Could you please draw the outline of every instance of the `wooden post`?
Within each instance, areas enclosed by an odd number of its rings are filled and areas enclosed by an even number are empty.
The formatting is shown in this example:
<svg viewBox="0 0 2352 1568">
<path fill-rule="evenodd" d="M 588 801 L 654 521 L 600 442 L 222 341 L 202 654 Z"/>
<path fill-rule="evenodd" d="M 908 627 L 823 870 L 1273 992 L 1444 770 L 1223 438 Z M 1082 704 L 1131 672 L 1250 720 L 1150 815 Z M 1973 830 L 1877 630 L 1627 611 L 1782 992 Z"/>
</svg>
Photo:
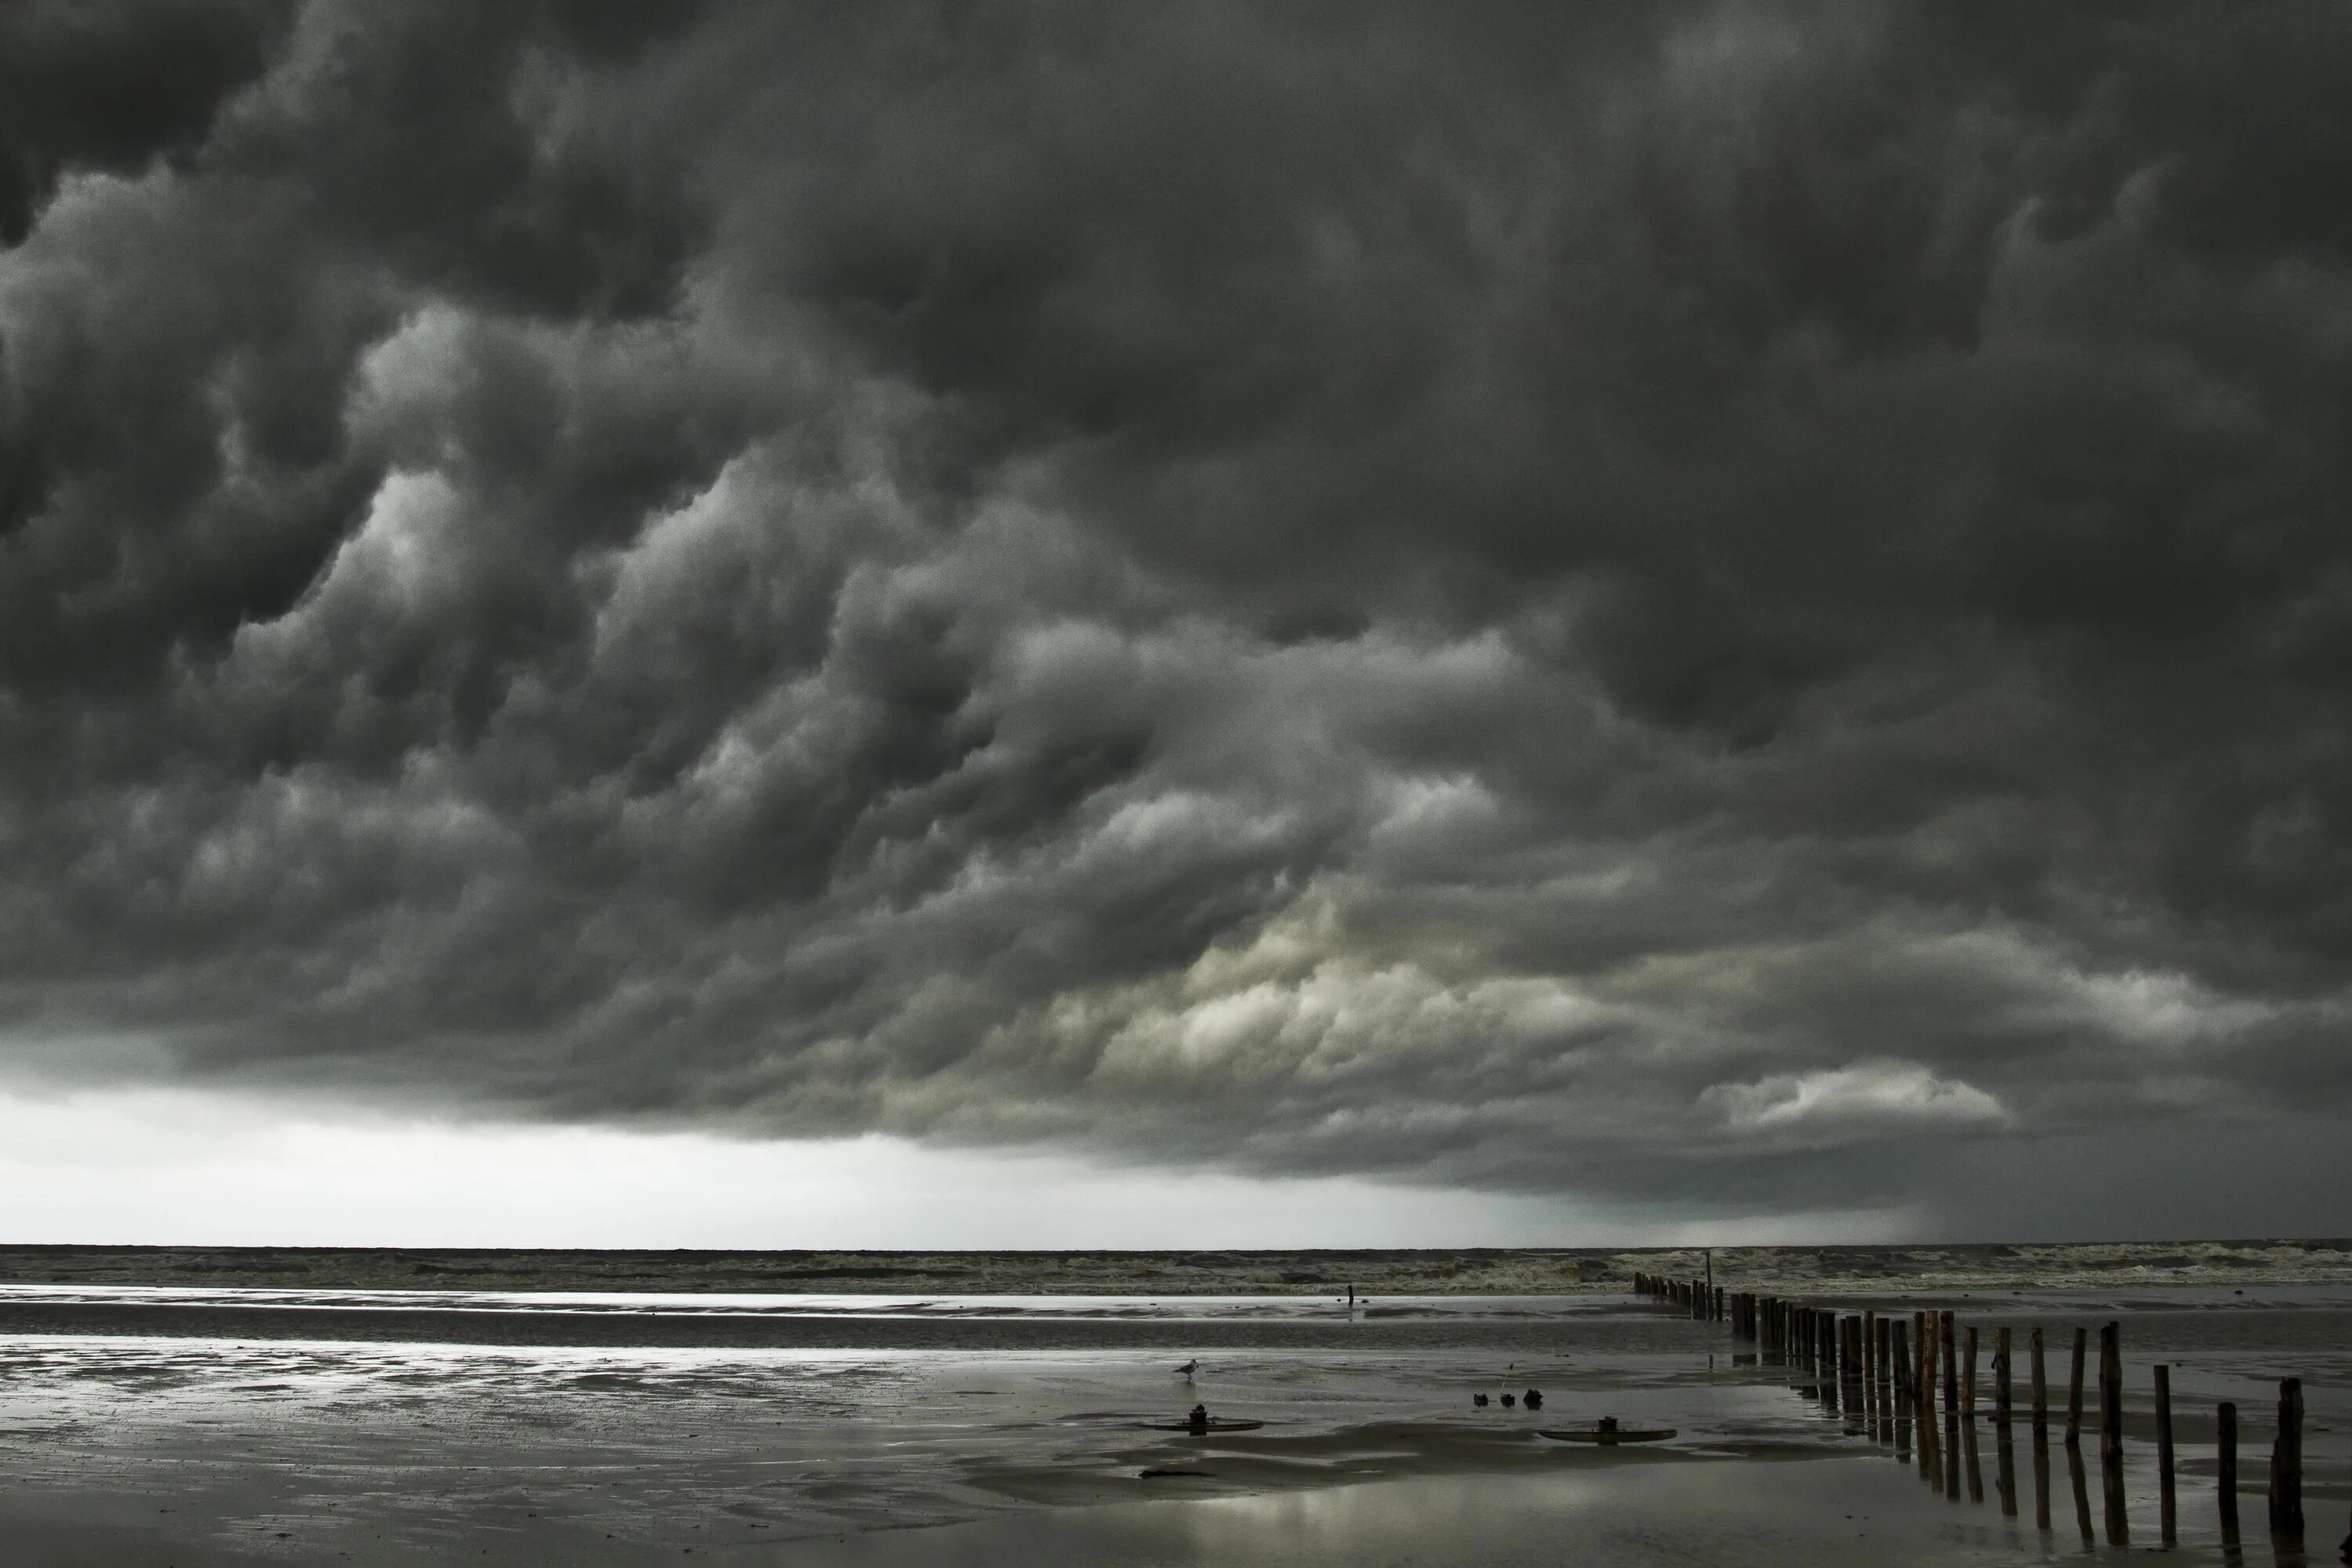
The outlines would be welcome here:
<svg viewBox="0 0 2352 1568">
<path fill-rule="evenodd" d="M 1889 1364 L 1894 1370 L 1898 1414 L 1913 1396 L 1907 1382 L 1909 1374 L 1909 1349 L 1906 1326 L 1898 1321 L 1891 1322 L 1882 1320 L 1882 1328 L 1889 1332 Z"/>
<path fill-rule="evenodd" d="M 2110 1321 L 2100 1330 L 2100 1363 L 2101 1463 L 2107 1539 L 2110 1545 L 2128 1544 L 2128 1525 L 2126 1505 L 2122 1446 L 2122 1384 L 2119 1322 Z"/>
<path fill-rule="evenodd" d="M 1918 1462 L 1922 1475 L 1930 1480 L 1931 1487 L 1937 1487 L 1940 1481 L 1940 1465 L 1936 1457 L 1937 1436 L 1930 1412 L 1915 1405 L 1918 1439 Z"/>
<path fill-rule="evenodd" d="M 2065 1447 L 2079 1531 L 2085 1547 L 2095 1543 L 2086 1487 L 2084 1469 L 2079 1445 L 2069 1442 Z"/>
<path fill-rule="evenodd" d="M 2032 1417 L 2037 1437 L 2046 1436 L 2048 1418 L 2043 1330 L 2038 1326 L 2032 1330 L 2030 1338 Z"/>
<path fill-rule="evenodd" d="M 1956 1316 L 1951 1310 L 1941 1312 L 1938 1334 L 1942 1363 L 1943 1383 L 1943 1407 L 1948 1417 L 1954 1415 L 1958 1408 L 1956 1334 Z"/>
<path fill-rule="evenodd" d="M 1874 1420 L 1883 1394 L 1883 1380 L 1877 1374 L 1874 1349 L 1876 1328 L 1876 1313 L 1866 1310 L 1859 1319 L 1857 1349 L 1861 1373 L 1866 1393 L 1866 1406 Z"/>
<path fill-rule="evenodd" d="M 2273 1444 L 2270 1492 L 2271 1526 L 2275 1547 L 2283 1552 L 2300 1552 L 2304 1543 L 2305 1521 L 2301 1500 L 2301 1448 L 2303 1409 L 2300 1379 L 2289 1378 L 2281 1380 L 2278 1405 L 2278 1433 Z"/>
<path fill-rule="evenodd" d="M 2065 1446 L 2078 1447 L 2083 1410 L 2085 1362 L 2086 1330 L 2078 1325 L 2074 1333 L 2070 1375 L 2067 1420 L 2063 1438 Z"/>
<path fill-rule="evenodd" d="M 2158 1363 L 2153 1369 L 2159 1474 L 2159 1521 L 2161 1543 L 2168 1548 L 2178 1543 L 2175 1463 L 2168 1363 Z"/>
<path fill-rule="evenodd" d="M 2238 1486 L 2238 1435 L 2237 1408 L 2234 1403 L 2223 1402 L 2217 1408 L 2217 1497 L 2221 1541 L 2233 1546 L 2239 1540 Z"/>
<path fill-rule="evenodd" d="M 2111 1322 L 2101 1328 L 2099 1386 L 2101 1419 L 2101 1453 L 2120 1452 L 2122 1417 L 2119 1322 Z"/>
<path fill-rule="evenodd" d="M 1962 1407 L 1964 1420 L 1973 1423 L 1977 1415 L 1977 1373 L 1979 1341 L 1979 1331 L 1973 1323 L 1964 1329 L 1964 1365 Z"/>
<path fill-rule="evenodd" d="M 2005 1428 L 2011 1419 L 2011 1331 L 2006 1325 L 1996 1329 L 1992 1365 L 1994 1413 L 1996 1421 Z"/>
</svg>

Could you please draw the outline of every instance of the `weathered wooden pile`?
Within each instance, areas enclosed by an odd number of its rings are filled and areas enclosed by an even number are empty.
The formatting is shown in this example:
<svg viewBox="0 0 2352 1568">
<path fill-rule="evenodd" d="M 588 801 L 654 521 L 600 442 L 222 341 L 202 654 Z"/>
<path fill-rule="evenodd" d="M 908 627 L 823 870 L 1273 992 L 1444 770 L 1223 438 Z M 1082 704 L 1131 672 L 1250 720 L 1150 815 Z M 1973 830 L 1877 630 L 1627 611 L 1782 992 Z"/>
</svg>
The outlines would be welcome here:
<svg viewBox="0 0 2352 1568">
<path fill-rule="evenodd" d="M 1636 1293 L 1699 1320 L 1726 1322 L 1733 1338 L 1754 1343 L 1758 1361 L 1788 1366 L 1810 1381 L 1801 1386 L 1831 1412 L 1848 1412 L 1854 1430 L 1890 1443 L 1906 1463 L 1916 1444 L 1920 1471 L 1940 1492 L 1983 1500 L 1979 1449 L 1980 1330 L 1948 1310 L 1922 1308 L 1907 1314 L 1853 1311 L 1690 1280 L 1636 1273 Z M 2098 1454 L 2105 1539 L 2112 1545 L 2129 1543 L 2124 1481 L 2123 1371 L 2119 1322 L 2098 1329 Z M 2302 1381 L 2281 1379 L 2267 1490 L 2269 1531 L 2279 1552 L 2302 1552 L 2305 1529 L 2302 1499 Z M 2003 1513 L 2018 1513 L 2013 1456 L 2012 1328 L 1995 1325 L 1987 1382 L 1997 1447 L 1997 1490 Z M 2089 1342 L 2087 1328 L 2073 1329 L 2063 1433 L 2078 1530 L 2085 1544 L 2095 1544 L 2081 1447 Z M 2048 1432 L 2052 1415 L 2042 1327 L 2027 1330 L 2028 1390 L 2037 1528 L 2051 1529 Z M 2178 1508 L 2170 1365 L 2154 1367 L 2154 1420 L 2159 1484 L 2158 1531 L 2166 1546 L 2178 1541 Z M 2238 1410 L 2223 1402 L 2215 1410 L 2218 1521 L 2224 1546 L 2238 1542 Z M 2352 1536 L 2347 1536 L 2344 1561 L 2352 1564 Z"/>
</svg>

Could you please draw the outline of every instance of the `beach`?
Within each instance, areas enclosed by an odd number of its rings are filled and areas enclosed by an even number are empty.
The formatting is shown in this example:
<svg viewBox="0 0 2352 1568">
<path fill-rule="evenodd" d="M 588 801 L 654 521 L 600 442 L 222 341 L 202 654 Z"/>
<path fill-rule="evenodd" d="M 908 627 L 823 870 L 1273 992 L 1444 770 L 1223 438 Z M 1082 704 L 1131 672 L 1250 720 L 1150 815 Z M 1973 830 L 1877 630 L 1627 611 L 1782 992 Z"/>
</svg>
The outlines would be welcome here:
<svg viewBox="0 0 2352 1568">
<path fill-rule="evenodd" d="M 102 1280 L 25 1279 L 0 1287 L 0 1519 L 16 1563 L 625 1563 L 694 1557 L 748 1563 L 1267 1563 L 2035 1562 L 2129 1550 L 2081 1536 L 2055 1433 L 2037 1467 L 2023 1412 L 2004 1443 L 1988 1416 L 1948 1487 L 1918 1465 L 1913 1425 L 1840 1407 L 1807 1373 L 1604 1280 L 1576 1293 L 833 1293 L 725 1290 L 681 1259 L 673 1290 L 587 1289 L 528 1259 L 508 1261 L 541 1289 L 189 1282 L 151 1260 L 149 1283 L 122 1282 L 120 1257 Z M 2200 1249 L 2144 1249 L 2182 1262 L 2048 1269 L 2049 1283 L 1996 1283 L 2000 1258 L 1945 1256 L 1933 1280 L 1858 1279 L 1851 1258 L 1781 1248 L 1780 1278 L 1847 1286 L 1805 1299 L 1843 1311 L 1943 1306 L 1982 1328 L 2042 1326 L 2062 1346 L 2076 1326 L 2121 1325 L 2130 1548 L 2157 1541 L 2152 1366 L 2171 1367 L 2184 1561 L 2221 1561 L 2213 1497 L 2212 1410 L 2223 1399 L 2242 1411 L 2241 1485 L 2248 1560 L 2269 1561 L 2262 1491 L 2278 1377 L 2303 1378 L 2311 1560 L 2332 1561 L 2352 1497 L 2352 1287 L 2331 1244 L 2294 1280 L 2258 1247 L 2232 1244 L 2257 1261 L 2229 1284 Z M 1610 1415 L 1677 1434 L 1654 1445 L 1601 1449 L 1538 1436 Z M 1197 1403 L 1262 1427 L 1203 1436 L 1150 1429 Z M 2050 1477 L 2052 1528 L 2035 1527 L 2034 1476 Z M 1718 1283 L 1763 1288 L 1737 1271 L 1717 1252 Z M 1542 1389 L 1540 1414 L 1498 1400 Z"/>
</svg>

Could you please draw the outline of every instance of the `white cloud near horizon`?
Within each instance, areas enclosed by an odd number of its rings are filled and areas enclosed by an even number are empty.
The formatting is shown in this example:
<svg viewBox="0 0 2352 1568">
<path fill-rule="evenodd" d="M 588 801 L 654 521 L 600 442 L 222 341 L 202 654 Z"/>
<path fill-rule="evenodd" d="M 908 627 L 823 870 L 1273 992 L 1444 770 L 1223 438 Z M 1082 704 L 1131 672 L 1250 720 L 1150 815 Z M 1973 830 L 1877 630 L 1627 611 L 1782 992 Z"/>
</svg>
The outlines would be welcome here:
<svg viewBox="0 0 2352 1568">
<path fill-rule="evenodd" d="M 14 1244 L 415 1246 L 860 1249 L 1534 1245 L 1559 1240 L 1616 1243 L 1625 1230 L 1549 1199 L 1394 1187 L 1348 1178 L 1272 1180 L 1143 1167 L 1108 1168 L 1062 1155 L 933 1150 L 891 1137 L 761 1142 L 596 1128 L 448 1123 L 173 1089 L 0 1095 L 0 1242 Z"/>
</svg>

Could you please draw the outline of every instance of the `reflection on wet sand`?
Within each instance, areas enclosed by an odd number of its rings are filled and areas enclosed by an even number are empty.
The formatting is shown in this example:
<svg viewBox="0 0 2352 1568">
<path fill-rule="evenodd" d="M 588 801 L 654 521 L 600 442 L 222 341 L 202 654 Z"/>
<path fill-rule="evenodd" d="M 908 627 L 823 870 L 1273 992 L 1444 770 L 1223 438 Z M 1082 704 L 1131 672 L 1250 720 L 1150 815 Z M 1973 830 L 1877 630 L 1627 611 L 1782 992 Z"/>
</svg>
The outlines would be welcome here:
<svg viewBox="0 0 2352 1568">
<path fill-rule="evenodd" d="M 2046 1425 L 2036 1425 L 2032 1434 L 2032 1465 L 2035 1497 L 2035 1524 L 2037 1531 L 2045 1534 L 2052 1531 L 2052 1517 L 2050 1489 L 2050 1469 Z"/>
<path fill-rule="evenodd" d="M 2080 1535 L 2084 1546 L 2095 1545 L 2095 1538 L 2090 1509 L 2084 1468 L 2079 1445 L 2070 1443 L 2065 1445 L 2073 1497 Z"/>
</svg>

